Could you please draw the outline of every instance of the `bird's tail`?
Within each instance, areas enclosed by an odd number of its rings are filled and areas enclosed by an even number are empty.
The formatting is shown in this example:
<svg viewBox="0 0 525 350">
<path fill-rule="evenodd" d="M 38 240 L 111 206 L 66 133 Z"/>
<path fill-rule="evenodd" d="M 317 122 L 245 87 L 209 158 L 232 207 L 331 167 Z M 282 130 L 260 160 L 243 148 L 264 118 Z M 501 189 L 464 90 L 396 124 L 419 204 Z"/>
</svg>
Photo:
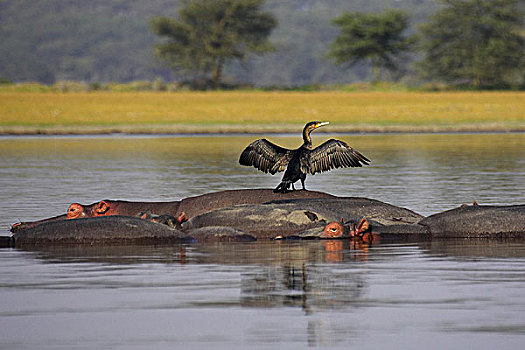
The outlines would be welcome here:
<svg viewBox="0 0 525 350">
<path fill-rule="evenodd" d="M 272 191 L 275 193 L 284 193 L 288 192 L 288 189 L 290 185 L 290 182 L 284 181 L 283 181 Z"/>
</svg>

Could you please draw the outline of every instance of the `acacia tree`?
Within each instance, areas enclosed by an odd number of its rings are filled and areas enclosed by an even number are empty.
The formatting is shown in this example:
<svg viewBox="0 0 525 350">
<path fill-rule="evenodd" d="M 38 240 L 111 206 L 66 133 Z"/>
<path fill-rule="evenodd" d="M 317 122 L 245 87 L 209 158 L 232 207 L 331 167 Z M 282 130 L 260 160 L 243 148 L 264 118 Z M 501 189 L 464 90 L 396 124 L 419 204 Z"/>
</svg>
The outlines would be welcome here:
<svg viewBox="0 0 525 350">
<path fill-rule="evenodd" d="M 211 78 L 215 87 L 220 86 L 224 65 L 229 60 L 242 60 L 249 53 L 260 53 L 273 49 L 267 39 L 277 22 L 271 14 L 261 10 L 263 0 L 194 0 L 186 1 L 177 18 L 157 17 L 152 20 L 152 30 L 158 35 L 164 38 L 163 42 L 155 45 L 155 53 L 175 70 L 180 70 L 207 77 L 211 72 Z"/>
<path fill-rule="evenodd" d="M 523 84 L 523 73 L 525 66 L 525 46 L 523 22 L 523 12 L 518 9 L 519 0 L 441 0 L 444 7 L 433 16 L 426 24 L 421 27 L 422 39 L 422 46 L 425 56 L 420 65 L 429 78 L 444 80 L 449 83 L 470 86 L 474 88 L 488 88 L 503 87 L 515 84 Z"/>
<path fill-rule="evenodd" d="M 413 37 L 405 37 L 403 34 L 408 26 L 408 17 L 404 12 L 397 10 L 388 10 L 382 14 L 372 13 L 346 12 L 333 20 L 333 24 L 339 26 L 341 30 L 340 35 L 334 39 L 329 48 L 329 57 L 334 58 L 337 64 L 345 64 L 353 65 L 361 61 L 369 61 L 372 65 L 374 69 L 374 78 L 375 82 L 380 81 L 382 67 L 394 70 L 397 68 L 396 57 L 410 48 L 414 42 Z"/>
</svg>

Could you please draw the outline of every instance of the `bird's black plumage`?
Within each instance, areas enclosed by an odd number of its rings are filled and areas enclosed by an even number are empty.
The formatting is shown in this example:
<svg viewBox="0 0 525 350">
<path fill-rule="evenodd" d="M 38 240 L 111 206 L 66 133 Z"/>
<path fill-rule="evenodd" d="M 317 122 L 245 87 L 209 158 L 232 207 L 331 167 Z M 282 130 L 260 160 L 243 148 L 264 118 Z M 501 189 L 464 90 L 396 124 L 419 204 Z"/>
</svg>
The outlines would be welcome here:
<svg viewBox="0 0 525 350">
<path fill-rule="evenodd" d="M 310 133 L 318 127 L 328 124 L 328 122 L 316 122 L 308 122 L 303 129 L 303 143 L 298 149 L 292 150 L 281 147 L 265 139 L 259 139 L 247 146 L 240 156 L 239 161 L 240 165 L 252 166 L 266 173 L 274 174 L 286 170 L 280 184 L 275 188 L 274 192 L 284 192 L 288 191 L 290 187 L 295 190 L 294 183 L 300 179 L 303 189 L 305 189 L 304 181 L 308 173 L 313 174 L 324 172 L 335 168 L 346 167 L 358 167 L 369 164 L 370 160 L 360 153 L 352 148 L 342 141 L 334 139 L 330 139 L 319 146 L 312 149 L 312 145 Z"/>
</svg>

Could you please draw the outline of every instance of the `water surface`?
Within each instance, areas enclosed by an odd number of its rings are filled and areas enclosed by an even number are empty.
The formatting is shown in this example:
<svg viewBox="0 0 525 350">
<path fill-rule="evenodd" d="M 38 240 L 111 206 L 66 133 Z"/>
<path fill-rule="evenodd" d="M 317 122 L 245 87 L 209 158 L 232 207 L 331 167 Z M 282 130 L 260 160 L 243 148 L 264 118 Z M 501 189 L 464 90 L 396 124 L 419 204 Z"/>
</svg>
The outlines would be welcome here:
<svg viewBox="0 0 525 350">
<path fill-rule="evenodd" d="M 520 349 L 525 345 L 525 241 L 455 240 L 361 245 L 346 241 L 322 242 L 259 242 L 246 244 L 104 247 L 50 247 L 34 250 L 0 249 L 0 349 L 39 349 L 244 348 L 298 348 L 313 347 L 439 349 L 445 348 Z M 281 176 L 271 176 L 237 164 L 239 151 L 259 135 L 248 136 L 194 137 L 62 137 L 0 138 L 0 225 L 5 235 L 11 223 L 62 214 L 71 202 L 91 203 L 105 198 L 132 200 L 175 200 L 212 191 L 237 188 L 274 188 Z M 358 169 L 344 169 L 306 178 L 307 188 L 344 196 L 361 196 L 382 200 L 427 215 L 475 201 L 481 204 L 516 204 L 525 202 L 525 134 L 445 134 L 441 135 L 337 135 L 372 160 L 371 166 Z M 268 139 L 288 147 L 298 147 L 297 136 L 272 136 Z M 328 136 L 314 134 L 314 144 L 324 141 Z"/>
</svg>

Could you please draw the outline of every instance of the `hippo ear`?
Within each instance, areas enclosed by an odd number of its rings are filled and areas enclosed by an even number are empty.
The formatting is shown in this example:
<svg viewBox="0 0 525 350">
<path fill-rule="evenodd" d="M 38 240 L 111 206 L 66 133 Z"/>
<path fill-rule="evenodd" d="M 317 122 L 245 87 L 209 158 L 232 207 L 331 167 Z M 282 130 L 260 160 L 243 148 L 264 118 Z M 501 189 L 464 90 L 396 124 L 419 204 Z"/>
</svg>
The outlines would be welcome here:
<svg viewBox="0 0 525 350">
<path fill-rule="evenodd" d="M 357 230 L 360 232 L 366 232 L 369 228 L 369 224 L 366 218 L 363 217 L 357 226 Z"/>
<path fill-rule="evenodd" d="M 100 201 L 97 205 L 95 209 L 96 213 L 100 215 L 102 215 L 106 213 L 110 208 L 109 204 L 108 203 L 104 201 Z"/>
<path fill-rule="evenodd" d="M 182 212 L 176 219 L 179 224 L 183 224 L 181 223 L 188 221 L 188 218 L 185 212 Z"/>
<path fill-rule="evenodd" d="M 77 203 L 72 203 L 68 208 L 66 216 L 67 219 L 74 219 L 76 218 L 85 216 L 84 208 L 81 204 Z"/>
</svg>

